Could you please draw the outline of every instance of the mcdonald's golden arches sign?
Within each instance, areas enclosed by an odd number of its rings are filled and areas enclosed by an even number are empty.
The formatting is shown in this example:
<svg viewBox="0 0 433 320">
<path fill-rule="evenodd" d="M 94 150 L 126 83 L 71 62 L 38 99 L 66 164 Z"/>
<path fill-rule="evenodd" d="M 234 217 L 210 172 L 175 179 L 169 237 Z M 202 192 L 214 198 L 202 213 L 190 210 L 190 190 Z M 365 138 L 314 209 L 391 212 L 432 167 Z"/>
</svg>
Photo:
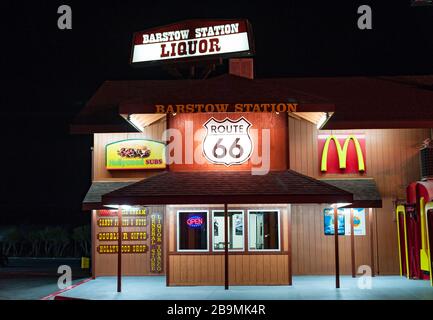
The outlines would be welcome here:
<svg viewBox="0 0 433 320">
<path fill-rule="evenodd" d="M 319 135 L 318 138 L 319 159 L 320 171 L 323 173 L 340 173 L 344 174 L 355 173 L 366 173 L 366 148 L 365 135 L 354 134 L 352 135 L 343 134 L 336 135 L 330 134 L 332 135 Z"/>
</svg>

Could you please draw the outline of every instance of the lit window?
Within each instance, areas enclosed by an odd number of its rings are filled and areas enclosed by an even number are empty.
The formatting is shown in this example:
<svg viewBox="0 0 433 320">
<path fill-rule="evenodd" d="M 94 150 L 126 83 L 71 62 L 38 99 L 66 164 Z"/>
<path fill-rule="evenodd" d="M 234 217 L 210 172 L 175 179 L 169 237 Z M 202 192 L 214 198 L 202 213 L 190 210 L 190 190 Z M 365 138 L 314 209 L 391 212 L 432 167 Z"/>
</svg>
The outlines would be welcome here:
<svg viewBox="0 0 433 320">
<path fill-rule="evenodd" d="M 279 215 L 279 210 L 248 210 L 249 242 L 249 250 L 271 250 L 278 251 L 280 248 Z"/>
<path fill-rule="evenodd" d="M 244 250 L 244 212 L 237 210 L 228 210 L 228 246 L 229 250 Z M 213 223 L 212 227 L 213 237 L 213 248 L 215 251 L 224 249 L 225 238 L 224 237 L 225 233 L 224 224 L 224 211 L 217 210 L 219 211 L 213 211 Z"/>
<path fill-rule="evenodd" d="M 208 211 L 178 211 L 178 233 L 178 250 L 181 251 L 185 250 L 204 251 L 208 251 Z"/>
</svg>

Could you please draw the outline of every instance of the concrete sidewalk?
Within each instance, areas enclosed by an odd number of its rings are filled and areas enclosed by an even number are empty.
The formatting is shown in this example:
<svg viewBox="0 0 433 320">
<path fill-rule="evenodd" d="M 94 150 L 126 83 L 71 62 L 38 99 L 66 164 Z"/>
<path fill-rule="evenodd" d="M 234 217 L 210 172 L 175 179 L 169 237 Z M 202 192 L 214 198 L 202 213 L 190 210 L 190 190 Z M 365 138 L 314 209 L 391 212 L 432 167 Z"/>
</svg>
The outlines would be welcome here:
<svg viewBox="0 0 433 320">
<path fill-rule="evenodd" d="M 331 276 L 297 276 L 293 278 L 293 286 L 233 286 L 227 291 L 221 286 L 165 287 L 165 277 L 154 276 L 150 277 L 125 277 L 122 282 L 123 293 L 116 293 L 116 277 L 101 277 L 87 282 L 61 294 L 62 297 L 104 300 L 397 300 L 403 299 L 418 300 L 433 300 L 433 289 L 428 281 L 416 280 L 410 280 L 397 276 L 382 276 L 373 278 L 372 289 L 358 289 L 358 279 L 354 279 L 349 276 L 341 276 L 341 289 L 335 289 L 335 278 Z"/>
</svg>

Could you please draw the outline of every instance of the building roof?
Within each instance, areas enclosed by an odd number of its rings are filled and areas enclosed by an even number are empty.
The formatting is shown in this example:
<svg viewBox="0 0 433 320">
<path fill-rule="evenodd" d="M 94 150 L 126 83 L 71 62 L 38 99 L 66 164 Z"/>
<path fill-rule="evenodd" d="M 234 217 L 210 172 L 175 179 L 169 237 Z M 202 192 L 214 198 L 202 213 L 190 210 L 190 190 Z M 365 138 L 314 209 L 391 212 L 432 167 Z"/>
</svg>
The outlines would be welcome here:
<svg viewBox="0 0 433 320">
<path fill-rule="evenodd" d="M 202 204 L 281 203 L 352 203 L 353 195 L 349 192 L 307 176 L 288 169 L 288 171 L 272 171 L 264 175 L 252 175 L 250 171 L 220 171 L 198 172 L 165 172 L 103 195 L 102 200 L 102 205 L 146 205 L 169 204 Z"/>
<path fill-rule="evenodd" d="M 426 128 L 433 127 L 433 75 L 426 76 L 366 77 L 305 78 L 288 78 L 287 85 L 296 90 L 302 90 L 311 94 L 320 96 L 335 105 L 335 112 L 322 129 L 353 129 L 408 128 Z"/>
<path fill-rule="evenodd" d="M 379 191 L 376 184 L 375 180 L 371 178 L 361 178 L 355 179 L 345 178 L 343 179 L 319 179 L 322 181 L 349 192 L 353 194 L 353 200 L 352 204 L 345 207 L 350 208 L 382 208 L 382 199 Z"/>
<path fill-rule="evenodd" d="M 371 77 L 336 77 L 257 79 L 248 79 L 227 74 L 206 80 L 152 80 L 130 81 L 105 81 L 71 124 L 71 132 L 76 133 L 117 132 L 137 131 L 123 119 L 119 114 L 154 113 L 156 104 L 168 105 L 197 103 L 201 104 L 212 103 L 268 103 L 291 102 L 298 103 L 298 112 L 335 112 L 322 129 L 348 129 L 433 127 L 433 75 L 421 76 Z"/>
<path fill-rule="evenodd" d="M 292 88 L 286 83 L 288 79 L 249 79 L 227 74 L 205 80 L 151 80 L 129 81 L 105 81 L 71 124 L 71 132 L 76 133 L 114 132 L 112 131 L 125 132 L 124 123 L 121 127 L 117 121 L 122 119 L 118 114 L 154 113 L 156 104 L 168 105 L 183 104 L 231 104 L 231 108 L 237 103 L 298 103 L 298 110 L 307 112 L 326 111 L 330 112 L 334 111 L 334 105 L 322 97 Z M 107 128 L 100 124 L 107 122 Z"/>
<path fill-rule="evenodd" d="M 87 210 L 102 209 L 101 200 L 102 195 L 113 191 L 127 186 L 135 182 L 136 181 L 131 181 L 127 182 L 93 182 L 85 197 L 83 201 L 82 208 L 83 210 Z"/>
</svg>

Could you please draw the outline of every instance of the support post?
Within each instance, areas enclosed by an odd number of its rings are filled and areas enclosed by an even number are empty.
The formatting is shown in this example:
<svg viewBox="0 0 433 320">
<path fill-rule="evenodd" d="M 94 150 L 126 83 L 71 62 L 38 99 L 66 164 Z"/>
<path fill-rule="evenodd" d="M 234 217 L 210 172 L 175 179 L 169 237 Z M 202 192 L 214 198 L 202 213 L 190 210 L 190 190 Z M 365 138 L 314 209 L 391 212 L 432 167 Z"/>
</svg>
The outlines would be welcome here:
<svg viewBox="0 0 433 320">
<path fill-rule="evenodd" d="M 369 214 L 368 212 L 369 219 L 370 239 L 370 257 L 371 263 L 370 261 L 371 267 L 371 274 L 373 278 L 375 275 L 375 269 L 374 250 L 374 241 L 373 222 L 373 209 L 371 208 L 369 208 Z"/>
<path fill-rule="evenodd" d="M 356 273 L 355 248 L 355 244 L 354 225 L 354 215 L 352 207 L 350 210 L 351 234 L 351 260 L 352 274 L 352 278 L 356 278 Z"/>
<path fill-rule="evenodd" d="M 229 290 L 229 269 L 228 242 L 228 205 L 224 203 L 224 241 L 225 245 L 224 246 L 225 250 L 224 254 L 225 266 L 225 290 Z"/>
<path fill-rule="evenodd" d="M 170 285 L 170 258 L 169 251 L 170 253 L 169 246 L 169 238 L 170 232 L 169 228 L 170 226 L 168 214 L 167 205 L 164 205 L 163 214 L 163 219 L 164 231 L 163 229 L 164 237 L 164 241 L 163 245 L 165 253 L 165 264 L 166 282 L 166 286 L 169 287 Z"/>
<path fill-rule="evenodd" d="M 118 256 L 117 277 L 117 292 L 121 293 L 121 284 L 122 278 L 121 280 L 122 270 L 122 211 L 119 205 L 118 212 Z"/>
<path fill-rule="evenodd" d="M 338 234 L 338 210 L 337 206 L 334 206 L 334 231 L 335 251 L 335 265 L 336 289 L 340 288 L 340 280 L 339 261 L 339 253 Z"/>
<path fill-rule="evenodd" d="M 291 205 L 288 205 L 288 278 L 289 286 L 292 286 L 292 224 L 291 217 L 292 219 L 291 210 Z"/>
</svg>

